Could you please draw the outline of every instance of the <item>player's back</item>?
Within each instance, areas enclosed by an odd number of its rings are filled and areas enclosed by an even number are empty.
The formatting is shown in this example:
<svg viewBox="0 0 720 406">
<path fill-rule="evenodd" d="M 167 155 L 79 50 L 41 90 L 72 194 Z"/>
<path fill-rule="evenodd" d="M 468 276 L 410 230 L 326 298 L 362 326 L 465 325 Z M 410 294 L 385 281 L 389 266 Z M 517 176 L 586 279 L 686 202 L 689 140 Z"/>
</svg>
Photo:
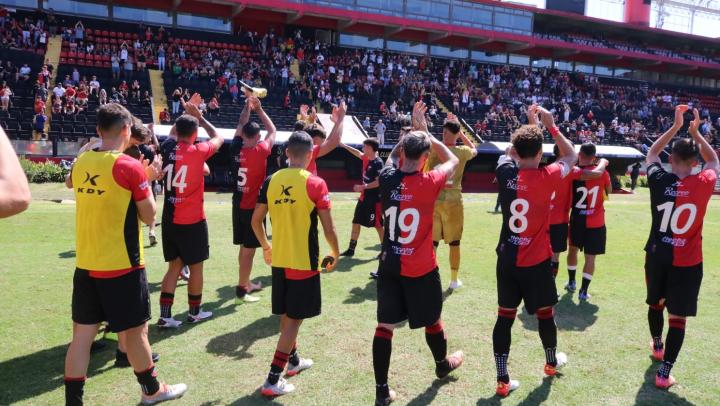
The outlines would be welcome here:
<svg viewBox="0 0 720 406">
<path fill-rule="evenodd" d="M 241 147 L 233 159 L 237 159 L 237 168 L 235 184 L 235 199 L 242 209 L 253 209 L 256 203 L 259 192 L 267 172 L 267 159 L 272 151 L 266 142 L 262 140 L 252 147 Z"/>
<path fill-rule="evenodd" d="M 363 184 L 367 184 L 376 180 L 382 170 L 384 165 L 382 159 L 376 156 L 373 160 L 364 155 L 362 161 Z M 364 200 L 366 199 L 373 201 L 377 201 L 379 197 L 379 188 L 375 188 L 371 189 L 368 189 L 361 191 L 360 200 Z"/>
<path fill-rule="evenodd" d="M 521 267 L 530 267 L 547 260 L 552 254 L 548 232 L 549 228 L 549 217 L 552 193 L 562 181 L 562 172 L 567 171 L 567 167 L 557 163 L 548 165 L 542 168 L 528 169 L 520 169 L 509 159 L 497 167 L 496 174 L 499 184 L 503 223 L 497 249 L 498 256 L 509 265 Z"/>
<path fill-rule="evenodd" d="M 437 267 L 432 241 L 433 214 L 435 202 L 446 180 L 446 176 L 440 171 L 406 173 L 394 168 L 386 168 L 380 175 L 380 191 L 385 228 L 381 261 L 381 271 L 399 273 L 404 276 L 421 276 Z"/>
<path fill-rule="evenodd" d="M 165 204 L 162 217 L 167 221 L 171 220 L 176 224 L 193 224 L 205 219 L 203 204 L 204 200 L 204 163 L 214 152 L 214 148 L 211 143 L 206 142 L 195 144 L 168 139 L 161 146 L 162 153 L 165 190 Z"/>
<path fill-rule="evenodd" d="M 569 222 L 572 199 L 571 200 L 572 192 L 572 179 L 569 177 L 565 177 L 559 182 L 557 187 L 554 190 L 552 195 L 550 211 L 550 224 L 564 224 Z"/>
<path fill-rule="evenodd" d="M 580 180 L 583 170 L 594 170 L 596 165 L 575 167 L 570 176 L 573 180 L 572 185 L 572 206 L 571 219 L 573 223 L 583 224 L 588 228 L 597 228 L 605 225 L 604 209 L 604 205 L 606 186 L 611 184 L 609 175 L 606 170 L 602 176 L 596 179 L 588 180 Z"/>
<path fill-rule="evenodd" d="M 653 164 L 648 169 L 648 183 L 651 195 L 652 225 L 649 238 L 645 248 L 657 261 L 671 264 L 677 266 L 692 266 L 702 262 L 702 233 L 704 217 L 717 180 L 717 176 L 714 170 L 705 170 L 693 175 L 680 179 L 675 174 L 664 171 L 659 164 Z"/>
</svg>

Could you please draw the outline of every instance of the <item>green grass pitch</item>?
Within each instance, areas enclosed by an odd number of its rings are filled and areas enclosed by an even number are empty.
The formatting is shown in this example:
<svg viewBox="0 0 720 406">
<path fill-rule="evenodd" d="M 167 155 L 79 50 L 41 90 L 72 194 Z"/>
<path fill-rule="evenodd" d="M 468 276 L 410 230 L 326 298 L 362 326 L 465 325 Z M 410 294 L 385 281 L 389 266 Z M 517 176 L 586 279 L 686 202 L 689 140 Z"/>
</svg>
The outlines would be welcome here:
<svg viewBox="0 0 720 406">
<path fill-rule="evenodd" d="M 697 318 L 689 320 L 685 343 L 673 372 L 680 383 L 667 392 L 654 389 L 653 375 L 657 366 L 650 360 L 643 268 L 643 247 L 650 225 L 649 198 L 646 189 L 635 195 L 613 195 L 607 204 L 608 254 L 599 258 L 590 303 L 578 304 L 577 297 L 562 296 L 557 309 L 559 351 L 567 352 L 570 361 L 560 378 L 543 379 L 544 356 L 538 336 L 536 320 L 521 311 L 514 327 L 509 369 L 512 377 L 521 381 L 521 387 L 502 402 L 494 396 L 495 370 L 493 362 L 491 335 L 496 316 L 495 251 L 501 216 L 490 214 L 496 198 L 491 194 L 465 194 L 465 231 L 462 248 L 461 278 L 466 286 L 446 299 L 443 314 L 450 350 L 465 350 L 466 364 L 447 381 L 434 380 L 434 364 L 422 330 L 397 329 L 394 339 L 389 385 L 398 392 L 398 405 L 546 404 L 550 405 L 719 404 L 720 294 L 720 201 L 714 197 L 705 220 L 705 273 Z M 71 337 L 70 302 L 74 261 L 74 206 L 50 201 L 73 197 L 59 185 L 33 186 L 35 200 L 26 213 L 0 222 L 0 284 L 2 315 L 0 319 L 0 404 L 61 405 L 64 400 L 62 377 L 66 347 Z M 160 352 L 159 373 L 163 381 L 188 383 L 189 391 L 176 405 L 272 404 L 256 391 L 265 378 L 276 344 L 278 319 L 270 314 L 270 289 L 260 292 L 261 302 L 234 306 L 234 286 L 237 281 L 237 249 L 231 242 L 230 194 L 206 193 L 205 206 L 210 226 L 211 256 L 205 267 L 204 307 L 215 312 L 213 320 L 174 331 L 160 331 L 151 324 L 150 339 L 154 351 Z M 323 314 L 302 324 L 299 339 L 300 354 L 314 359 L 315 367 L 292 379 L 297 392 L 273 402 L 292 405 L 370 405 L 374 399 L 371 346 L 375 323 L 375 283 L 367 279 L 379 250 L 375 231 L 363 230 L 355 259 L 342 259 L 334 273 L 322 275 Z M 141 394 L 131 370 L 113 368 L 114 344 L 92 357 L 85 397 L 89 405 L 136 405 Z M 333 214 L 343 250 L 347 246 L 355 194 L 333 194 Z M 145 250 L 154 317 L 158 316 L 159 284 L 165 270 L 160 246 Z M 179 285 L 174 308 L 177 317 L 184 319 L 187 309 L 185 285 Z M 269 285 L 270 271 L 257 253 L 253 277 Z M 439 262 L 445 287 L 449 280 L 447 246 L 440 246 Z M 560 291 L 567 275 L 563 263 L 557 285 Z M 321 240 L 322 255 L 327 247 Z"/>
</svg>

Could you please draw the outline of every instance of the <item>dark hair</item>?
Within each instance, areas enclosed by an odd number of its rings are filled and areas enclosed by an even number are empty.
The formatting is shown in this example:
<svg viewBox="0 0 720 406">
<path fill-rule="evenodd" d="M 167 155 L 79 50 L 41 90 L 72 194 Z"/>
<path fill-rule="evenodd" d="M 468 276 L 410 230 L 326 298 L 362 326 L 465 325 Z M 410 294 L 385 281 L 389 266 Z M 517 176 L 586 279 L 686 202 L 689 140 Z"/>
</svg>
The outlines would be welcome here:
<svg viewBox="0 0 720 406">
<path fill-rule="evenodd" d="M 186 138 L 190 137 L 197 132 L 199 124 L 196 118 L 187 114 L 183 114 L 175 120 L 175 127 L 178 138 Z"/>
<path fill-rule="evenodd" d="M 303 131 L 294 131 L 290 136 L 286 144 L 286 152 L 288 156 L 299 157 L 312 151 L 313 145 L 312 138 L 307 132 Z"/>
<path fill-rule="evenodd" d="M 373 151 L 377 152 L 379 149 L 379 141 L 375 138 L 368 138 L 363 141 L 363 144 L 366 145 L 370 146 L 373 150 Z"/>
<path fill-rule="evenodd" d="M 424 153 L 428 152 L 431 146 L 430 140 L 429 140 L 424 132 L 416 131 L 412 131 L 404 136 L 402 142 L 402 146 L 405 157 L 409 160 L 418 160 Z"/>
<path fill-rule="evenodd" d="M 530 158 L 534 157 L 542 150 L 543 136 L 542 130 L 537 125 L 523 125 L 514 132 L 511 137 L 511 142 L 517 153 L 520 158 Z"/>
<path fill-rule="evenodd" d="M 244 136 L 248 138 L 252 138 L 256 136 L 260 133 L 260 125 L 255 122 L 250 121 L 245 124 L 242 128 L 242 133 Z"/>
<path fill-rule="evenodd" d="M 306 126 L 306 124 L 304 121 L 300 120 L 299 120 L 295 122 L 294 126 L 293 131 L 304 131 Z"/>
<path fill-rule="evenodd" d="M 688 161 L 693 159 L 697 159 L 699 153 L 699 149 L 696 143 L 692 139 L 688 138 L 681 138 L 673 143 L 671 151 L 672 151 L 673 160 Z"/>
<path fill-rule="evenodd" d="M 97 125 L 100 130 L 107 131 L 118 128 L 121 128 L 125 126 L 130 126 L 132 122 L 132 115 L 126 108 L 119 104 L 115 103 L 108 103 L 100 107 L 97 112 Z"/>
<path fill-rule="evenodd" d="M 449 131 L 453 134 L 457 134 L 460 132 L 461 128 L 460 122 L 456 120 L 448 120 L 443 124 L 443 128 L 448 130 Z"/>
<path fill-rule="evenodd" d="M 133 117 L 133 121 L 130 129 L 131 131 L 131 137 L 145 144 L 152 136 L 149 129 L 143 125 L 142 121 L 136 117 Z"/>
<path fill-rule="evenodd" d="M 556 143 L 553 147 L 553 153 L 556 159 L 560 157 L 560 153 L 559 148 L 557 144 Z M 574 145 L 571 141 L 570 143 L 573 147 L 574 149 Z"/>
<path fill-rule="evenodd" d="M 397 125 L 402 126 L 400 127 L 410 126 L 411 124 L 411 120 L 407 118 L 403 117 L 403 118 L 397 121 Z"/>
<path fill-rule="evenodd" d="M 318 124 L 311 124 L 305 128 L 305 132 L 311 136 L 312 138 L 319 137 L 323 139 L 323 140 L 327 138 L 327 135 L 324 128 Z"/>
<path fill-rule="evenodd" d="M 590 157 L 594 157 L 596 154 L 596 146 L 592 143 L 587 142 L 581 145 L 580 149 L 580 153 L 584 154 L 586 156 Z"/>
</svg>

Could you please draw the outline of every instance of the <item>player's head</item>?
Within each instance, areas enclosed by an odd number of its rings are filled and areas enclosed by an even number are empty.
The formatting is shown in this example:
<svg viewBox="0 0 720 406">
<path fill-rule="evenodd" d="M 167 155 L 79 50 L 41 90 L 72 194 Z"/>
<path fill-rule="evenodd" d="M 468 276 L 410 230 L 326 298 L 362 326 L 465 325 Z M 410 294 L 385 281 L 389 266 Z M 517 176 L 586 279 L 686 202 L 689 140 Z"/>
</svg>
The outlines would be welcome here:
<svg viewBox="0 0 720 406">
<path fill-rule="evenodd" d="M 126 146 L 129 142 L 130 134 L 130 129 L 132 125 L 132 115 L 126 108 L 119 104 L 115 103 L 108 103 L 100 107 L 97 112 L 97 131 L 102 139 L 114 139 L 119 138 L 123 140 Z"/>
<path fill-rule="evenodd" d="M 419 131 L 412 131 L 405 135 L 401 142 L 402 152 L 404 160 L 409 166 L 417 165 L 417 169 L 423 166 L 431 147 L 431 143 L 426 133 Z"/>
<path fill-rule="evenodd" d="M 523 125 L 514 132 L 511 137 L 512 148 L 519 159 L 524 160 L 536 160 L 538 167 L 542 154 L 543 132 L 537 125 Z"/>
<path fill-rule="evenodd" d="M 363 141 L 363 152 L 365 155 L 374 156 L 377 152 L 379 149 L 379 143 L 377 139 L 375 138 L 368 138 Z"/>
<path fill-rule="evenodd" d="M 183 114 L 175 120 L 175 129 L 178 139 L 186 142 L 193 143 L 197 137 L 198 132 L 199 124 L 198 120 L 194 117 L 187 114 Z"/>
<path fill-rule="evenodd" d="M 260 128 L 259 124 L 255 122 L 249 121 L 242 128 L 242 137 L 246 140 L 250 141 L 255 140 L 259 137 L 260 133 Z"/>
<path fill-rule="evenodd" d="M 324 128 L 318 124 L 315 123 L 310 125 L 305 128 L 304 132 L 305 132 L 311 136 L 314 145 L 318 145 L 322 144 L 327 137 L 327 135 Z"/>
<path fill-rule="evenodd" d="M 670 160 L 671 165 L 674 173 L 678 168 L 680 172 L 688 172 L 695 166 L 698 164 L 698 159 L 699 149 L 696 143 L 691 138 L 683 138 L 674 142 L 672 146 Z"/>
<path fill-rule="evenodd" d="M 133 145 L 139 145 L 144 144 L 148 142 L 152 136 L 149 129 L 143 125 L 142 121 L 136 117 L 133 117 L 132 124 L 130 129 L 131 133 L 131 138 L 130 143 Z"/>
<path fill-rule="evenodd" d="M 447 120 L 443 125 L 443 142 L 447 145 L 454 145 L 457 141 L 458 137 L 460 136 L 461 126 L 460 122 L 457 120 Z"/>
<path fill-rule="evenodd" d="M 581 144 L 580 150 L 578 156 L 578 160 L 580 165 L 586 165 L 591 163 L 595 160 L 596 156 L 596 146 L 592 143 L 588 143 Z"/>
<path fill-rule="evenodd" d="M 299 120 L 295 122 L 294 126 L 293 131 L 304 131 L 306 126 L 306 124 L 303 120 Z"/>
<path fill-rule="evenodd" d="M 553 147 L 553 152 L 554 156 L 556 159 L 560 158 L 560 153 L 559 148 L 557 144 L 556 143 Z M 573 145 L 572 141 L 571 143 L 570 141 L 571 145 Z"/>
<path fill-rule="evenodd" d="M 286 144 L 286 154 L 288 158 L 290 166 L 297 167 L 306 168 L 311 159 L 313 146 L 313 139 L 306 131 L 295 131 L 290 136 Z"/>
</svg>

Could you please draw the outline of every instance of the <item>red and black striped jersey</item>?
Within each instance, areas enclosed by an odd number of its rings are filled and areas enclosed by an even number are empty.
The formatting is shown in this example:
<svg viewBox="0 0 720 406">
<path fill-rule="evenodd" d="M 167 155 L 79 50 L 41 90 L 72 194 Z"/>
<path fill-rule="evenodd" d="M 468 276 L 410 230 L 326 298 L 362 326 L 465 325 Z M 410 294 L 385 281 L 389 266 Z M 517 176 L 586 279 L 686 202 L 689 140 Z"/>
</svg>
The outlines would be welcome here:
<svg viewBox="0 0 720 406">
<path fill-rule="evenodd" d="M 374 182 L 378 177 L 384 166 L 382 159 L 377 157 L 372 160 L 363 155 L 362 161 L 363 183 L 366 184 Z M 359 200 L 363 201 L 367 198 L 368 201 L 376 202 L 379 198 L 379 188 L 373 188 L 371 189 L 363 190 L 360 195 Z"/>
<path fill-rule="evenodd" d="M 554 163 L 541 168 L 521 169 L 508 157 L 500 161 L 496 171 L 498 181 L 503 220 L 500 237 L 496 250 L 499 259 L 507 264 L 519 267 L 531 267 L 549 259 L 552 255 L 552 251 L 549 237 L 549 219 L 552 194 L 563 182 L 563 178 L 567 176 L 570 171 L 569 166 L 562 162 Z"/>
<path fill-rule="evenodd" d="M 204 163 L 216 152 L 213 144 L 209 142 L 204 142 L 196 144 L 191 144 L 173 139 L 168 139 L 160 146 L 163 159 L 163 165 L 165 192 L 165 203 L 163 211 L 163 220 L 170 221 L 175 224 L 193 224 L 205 219 L 204 208 Z"/>
<path fill-rule="evenodd" d="M 266 141 L 262 140 L 257 143 L 254 147 L 243 147 L 243 142 L 241 137 L 235 137 L 231 146 L 231 151 L 233 162 L 233 205 L 237 205 L 242 209 L 250 210 L 254 208 L 257 201 L 259 192 L 267 174 L 267 160 L 271 153 L 271 149 Z"/>
<path fill-rule="evenodd" d="M 591 180 L 579 180 L 584 170 L 594 170 L 596 166 L 592 165 L 591 166 L 575 167 L 569 176 L 572 180 L 572 209 L 570 218 L 571 222 L 579 224 L 584 224 L 586 228 L 598 228 L 605 226 L 604 206 L 606 186 L 611 184 L 609 175 L 606 170 L 600 178 Z"/>
<path fill-rule="evenodd" d="M 550 211 L 550 225 L 559 224 L 564 224 L 568 223 L 570 219 L 571 199 L 572 179 L 568 176 L 561 181 L 553 192 Z"/>
<path fill-rule="evenodd" d="M 434 270 L 437 265 L 432 239 L 433 217 L 435 203 L 448 177 L 440 171 L 406 173 L 396 168 L 387 167 L 380 173 L 379 184 L 384 220 L 384 236 L 380 264 L 380 272 L 387 272 L 409 277 L 420 277 Z"/>
<path fill-rule="evenodd" d="M 702 231 L 705 213 L 717 180 L 717 173 L 713 170 L 704 170 L 695 175 L 691 175 L 681 179 L 675 174 L 665 171 L 659 163 L 649 165 L 647 170 L 648 182 L 651 195 L 652 226 L 645 250 L 657 261 L 681 267 L 685 267 L 697 265 L 703 261 L 702 248 Z"/>
</svg>

